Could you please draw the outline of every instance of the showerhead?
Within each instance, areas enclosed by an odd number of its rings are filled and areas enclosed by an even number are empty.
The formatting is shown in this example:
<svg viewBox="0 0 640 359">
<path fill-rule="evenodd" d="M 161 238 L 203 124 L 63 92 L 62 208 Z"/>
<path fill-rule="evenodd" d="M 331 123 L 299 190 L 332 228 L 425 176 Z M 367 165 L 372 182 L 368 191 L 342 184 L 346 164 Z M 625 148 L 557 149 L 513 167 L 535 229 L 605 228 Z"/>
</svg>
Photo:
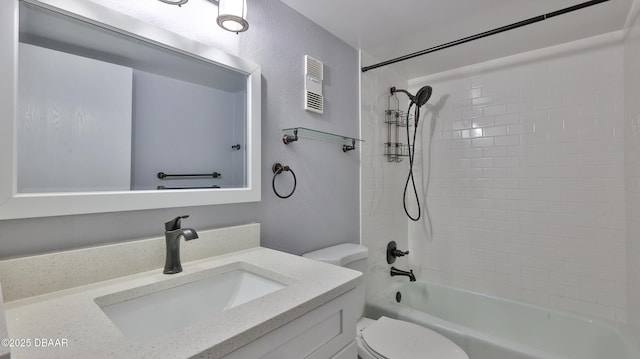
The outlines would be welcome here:
<svg viewBox="0 0 640 359">
<path fill-rule="evenodd" d="M 406 94 L 410 99 L 412 104 L 414 104 L 418 107 L 422 107 L 428 101 L 432 94 L 432 90 L 431 86 L 424 86 L 419 89 L 415 96 L 411 94 L 407 91 L 402 89 L 397 89 L 394 87 L 390 87 L 391 94 L 395 94 L 397 92 L 402 92 Z"/>
<path fill-rule="evenodd" d="M 412 100 L 416 105 L 417 107 L 421 107 L 427 103 L 432 94 L 432 87 L 430 86 L 423 86 L 423 87 L 419 89 L 415 96 L 416 97 Z"/>
</svg>

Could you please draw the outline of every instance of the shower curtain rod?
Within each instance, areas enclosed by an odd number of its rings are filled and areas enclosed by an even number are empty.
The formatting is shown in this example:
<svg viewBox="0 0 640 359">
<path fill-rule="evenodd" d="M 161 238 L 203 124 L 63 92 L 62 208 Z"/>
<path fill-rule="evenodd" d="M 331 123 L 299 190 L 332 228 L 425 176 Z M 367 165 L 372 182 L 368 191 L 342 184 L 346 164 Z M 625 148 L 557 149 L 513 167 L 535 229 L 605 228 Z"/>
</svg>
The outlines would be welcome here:
<svg viewBox="0 0 640 359">
<path fill-rule="evenodd" d="M 366 72 L 373 69 L 403 61 L 458 45 L 500 33 L 545 20 L 553 17 L 571 12 L 605 2 L 610 0 L 592 0 L 552 12 L 514 23 L 474 35 L 453 41 L 416 52 L 369 66 L 362 67 L 362 72 Z"/>
</svg>

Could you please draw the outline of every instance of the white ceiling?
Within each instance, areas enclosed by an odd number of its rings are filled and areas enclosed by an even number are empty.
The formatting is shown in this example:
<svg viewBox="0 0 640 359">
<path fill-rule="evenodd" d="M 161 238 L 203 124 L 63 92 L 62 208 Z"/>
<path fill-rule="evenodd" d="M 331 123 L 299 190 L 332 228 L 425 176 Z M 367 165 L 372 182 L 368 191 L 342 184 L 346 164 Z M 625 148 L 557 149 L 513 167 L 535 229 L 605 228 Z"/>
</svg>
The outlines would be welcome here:
<svg viewBox="0 0 640 359">
<path fill-rule="evenodd" d="M 280 0 L 284 3 L 354 47 L 362 50 L 380 62 L 391 59 L 513 23 L 585 2 L 586 0 L 366 0 Z M 622 29 L 629 11 L 631 0 L 612 0 L 530 25 L 402 62 L 390 66 L 408 79 L 535 49 L 545 47 Z"/>
</svg>

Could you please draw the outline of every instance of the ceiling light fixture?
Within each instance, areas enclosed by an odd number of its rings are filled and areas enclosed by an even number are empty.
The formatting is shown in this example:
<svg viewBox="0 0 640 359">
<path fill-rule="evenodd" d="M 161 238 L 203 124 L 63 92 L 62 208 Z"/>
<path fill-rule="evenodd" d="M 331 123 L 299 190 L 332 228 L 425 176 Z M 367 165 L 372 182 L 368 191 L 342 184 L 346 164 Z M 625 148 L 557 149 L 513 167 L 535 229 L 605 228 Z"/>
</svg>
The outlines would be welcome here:
<svg viewBox="0 0 640 359">
<path fill-rule="evenodd" d="M 228 31 L 237 33 L 247 31 L 249 24 L 246 19 L 247 7 L 246 0 L 219 0 L 218 11 L 217 24 L 224 29 Z"/>
<path fill-rule="evenodd" d="M 237 33 L 246 31 L 249 27 L 249 23 L 246 19 L 247 9 L 247 5 L 246 0 L 206 0 L 217 5 L 218 5 L 218 11 L 217 24 L 224 29 L 228 31 Z M 158 0 L 166 4 L 182 6 L 190 0 Z"/>
</svg>

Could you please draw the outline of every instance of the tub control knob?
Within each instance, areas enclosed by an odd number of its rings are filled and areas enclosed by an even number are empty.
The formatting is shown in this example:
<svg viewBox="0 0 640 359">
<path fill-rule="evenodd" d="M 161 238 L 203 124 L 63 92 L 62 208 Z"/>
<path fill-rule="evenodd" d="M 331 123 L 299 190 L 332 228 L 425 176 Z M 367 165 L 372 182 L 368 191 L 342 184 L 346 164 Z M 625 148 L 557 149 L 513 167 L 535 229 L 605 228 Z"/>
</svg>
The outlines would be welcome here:
<svg viewBox="0 0 640 359">
<path fill-rule="evenodd" d="M 396 257 L 401 257 L 409 254 L 409 251 L 402 251 L 397 249 L 397 245 L 395 241 L 392 241 L 388 243 L 387 248 L 387 263 L 390 264 L 394 263 L 396 259 Z"/>
<path fill-rule="evenodd" d="M 404 256 L 409 254 L 409 251 L 406 251 L 404 252 L 397 249 L 396 249 L 392 251 L 392 256 L 399 257 Z"/>
</svg>

